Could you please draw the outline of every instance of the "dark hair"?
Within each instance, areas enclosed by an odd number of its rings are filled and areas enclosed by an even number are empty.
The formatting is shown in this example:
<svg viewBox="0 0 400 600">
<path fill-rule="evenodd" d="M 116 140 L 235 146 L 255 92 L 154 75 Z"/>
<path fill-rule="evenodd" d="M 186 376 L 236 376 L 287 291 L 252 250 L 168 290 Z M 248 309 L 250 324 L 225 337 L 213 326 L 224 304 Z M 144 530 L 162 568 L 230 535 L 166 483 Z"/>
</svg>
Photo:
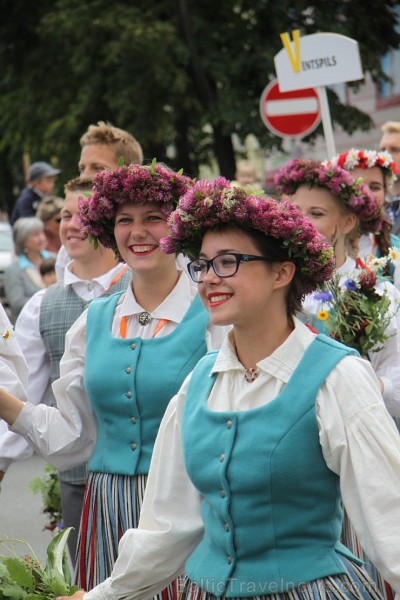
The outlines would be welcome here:
<svg viewBox="0 0 400 600">
<path fill-rule="evenodd" d="M 281 247 L 281 241 L 276 238 L 269 236 L 258 230 L 252 229 L 247 229 L 238 227 L 237 229 L 246 233 L 257 248 L 261 255 L 270 258 L 272 262 L 278 263 L 288 261 L 292 262 L 296 268 L 293 278 L 288 287 L 286 295 L 286 311 L 289 321 L 298 312 L 302 310 L 302 303 L 306 293 L 306 286 L 309 285 L 309 281 L 306 282 L 297 264 L 295 259 L 291 258 L 286 250 Z M 218 231 L 222 231 L 237 228 L 228 224 L 217 228 Z"/>
<path fill-rule="evenodd" d="M 39 267 L 39 270 L 42 277 L 45 275 L 55 272 L 56 258 L 54 255 L 43 260 Z"/>
</svg>

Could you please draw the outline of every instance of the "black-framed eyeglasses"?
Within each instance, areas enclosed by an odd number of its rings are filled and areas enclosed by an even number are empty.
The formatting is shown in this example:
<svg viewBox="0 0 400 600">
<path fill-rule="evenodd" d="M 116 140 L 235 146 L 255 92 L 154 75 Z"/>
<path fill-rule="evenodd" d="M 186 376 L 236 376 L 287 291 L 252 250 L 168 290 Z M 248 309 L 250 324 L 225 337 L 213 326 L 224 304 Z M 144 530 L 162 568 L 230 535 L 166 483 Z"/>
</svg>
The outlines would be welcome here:
<svg viewBox="0 0 400 600">
<path fill-rule="evenodd" d="M 216 256 L 209 260 L 201 258 L 191 261 L 187 266 L 189 274 L 193 281 L 197 283 L 201 283 L 211 267 L 212 267 L 216 275 L 221 278 L 228 278 L 234 276 L 237 272 L 241 262 L 261 261 L 270 262 L 275 262 L 271 259 L 266 257 L 237 253 L 225 253 Z"/>
</svg>

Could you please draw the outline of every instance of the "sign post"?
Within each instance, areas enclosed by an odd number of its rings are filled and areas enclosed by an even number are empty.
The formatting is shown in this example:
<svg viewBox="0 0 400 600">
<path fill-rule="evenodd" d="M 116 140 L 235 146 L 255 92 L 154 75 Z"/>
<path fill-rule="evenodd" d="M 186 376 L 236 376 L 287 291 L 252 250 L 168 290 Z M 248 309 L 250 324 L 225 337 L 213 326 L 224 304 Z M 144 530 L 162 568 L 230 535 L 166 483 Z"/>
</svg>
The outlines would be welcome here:
<svg viewBox="0 0 400 600">
<path fill-rule="evenodd" d="M 318 86 L 317 91 L 321 108 L 322 123 L 327 151 L 327 157 L 330 158 L 336 155 L 336 151 L 332 123 L 330 115 L 329 105 L 327 95 L 326 88 L 323 86 Z"/>
<path fill-rule="evenodd" d="M 287 32 L 280 35 L 284 46 L 276 55 L 274 59 L 279 86 L 282 92 L 305 89 L 312 87 L 317 88 L 321 110 L 322 121 L 327 148 L 328 158 L 336 154 L 331 120 L 325 86 L 355 80 L 362 79 L 363 75 L 359 53 L 358 44 L 355 40 L 338 34 L 328 33 L 321 33 L 313 34 L 300 38 L 299 30 L 292 31 L 293 39 L 292 43 Z"/>
</svg>

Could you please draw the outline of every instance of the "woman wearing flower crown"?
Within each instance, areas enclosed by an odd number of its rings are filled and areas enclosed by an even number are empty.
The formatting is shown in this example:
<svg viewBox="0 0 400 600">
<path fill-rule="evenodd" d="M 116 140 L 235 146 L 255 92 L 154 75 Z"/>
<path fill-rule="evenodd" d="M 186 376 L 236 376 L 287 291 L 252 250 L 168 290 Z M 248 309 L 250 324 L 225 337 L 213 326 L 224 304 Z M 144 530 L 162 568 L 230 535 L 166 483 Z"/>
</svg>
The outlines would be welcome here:
<svg viewBox="0 0 400 600">
<path fill-rule="evenodd" d="M 116 558 L 119 540 L 127 528 L 137 527 L 155 437 L 166 406 L 187 375 L 209 348 L 219 347 L 225 331 L 209 324 L 209 318 L 187 274 L 177 268 L 175 257 L 160 251 L 160 239 L 167 234 L 167 219 L 180 197 L 192 183 L 191 179 L 156 164 L 146 167 L 132 165 L 111 171 L 104 171 L 96 176 L 92 196 L 81 200 L 81 219 L 83 230 L 103 245 L 114 249 L 119 258 L 128 264 L 133 274 L 132 284 L 125 293 L 94 301 L 68 332 L 65 354 L 60 366 L 61 378 L 53 384 L 59 410 L 26 404 L 17 418 L 22 405 L 14 398 L 14 412 L 5 419 L 14 424 L 13 430 L 26 436 L 44 457 L 61 471 L 89 459 L 89 476 L 86 490 L 81 524 L 78 567 L 80 584 L 88 590 L 109 576 Z M 171 587 L 162 598 L 175 596 L 176 590 Z M 179 490 L 175 489 L 176 500 L 179 505 Z"/>
<path fill-rule="evenodd" d="M 380 207 L 365 185 L 354 179 L 350 173 L 337 164 L 332 163 L 322 164 L 315 161 L 297 159 L 288 162 L 275 176 L 275 182 L 279 191 L 290 196 L 292 200 L 313 223 L 321 234 L 333 241 L 335 251 L 336 273 L 340 275 L 340 283 L 343 287 L 343 299 L 346 287 L 356 280 L 353 275 L 356 271 L 356 261 L 347 254 L 349 235 L 353 235 L 354 230 L 364 234 L 374 233 L 380 230 Z M 394 313 L 390 319 L 384 336 L 385 340 L 381 347 L 368 352 L 368 357 L 375 372 L 378 376 L 383 398 L 389 413 L 394 417 L 400 417 L 400 354 L 399 325 Z M 307 295 L 303 303 L 303 312 L 306 320 L 320 330 L 324 330 L 325 317 L 329 319 L 330 306 L 329 290 Z M 367 562 L 368 570 L 384 594 L 391 598 L 391 593 L 380 575 L 363 552 L 351 527 L 345 518 L 345 542 L 355 554 Z M 372 284 L 379 288 L 382 294 L 388 293 L 393 295 L 391 312 L 395 313 L 397 309 L 396 304 L 397 291 L 389 282 L 375 283 L 376 278 L 371 271 Z M 335 306 L 338 312 L 345 310 L 342 306 Z M 341 316 L 346 320 L 346 315 Z"/>
<path fill-rule="evenodd" d="M 381 151 L 352 149 L 339 155 L 324 163 L 337 165 L 349 171 L 355 179 L 361 178 L 367 186 L 377 202 L 382 208 L 383 215 L 381 228 L 379 232 L 373 232 L 359 236 L 358 231 L 349 239 L 350 247 L 356 243 L 355 251 L 363 261 L 368 254 L 373 254 L 379 257 L 387 256 L 391 247 L 400 248 L 400 238 L 391 233 L 392 227 L 391 219 L 383 213 L 386 194 L 397 178 L 397 166 L 389 152 Z M 392 270 L 387 267 L 387 272 L 399 288 L 400 282 L 400 269 L 392 266 Z"/>
<path fill-rule="evenodd" d="M 127 532 L 121 540 L 118 558 L 110 579 L 88 593 L 78 592 L 71 598 L 89 600 L 130 598 L 144 600 L 160 589 L 185 568 L 186 579 L 180 599 L 213 600 L 217 598 L 251 598 L 275 600 L 381 598 L 370 579 L 339 540 L 341 521 L 340 490 L 349 511 L 357 517 L 358 530 L 398 591 L 400 583 L 397 543 L 400 533 L 400 438 L 380 399 L 379 385 L 369 363 L 355 355 L 353 351 L 323 335 L 315 335 L 295 317 L 303 296 L 332 275 L 333 263 L 332 248 L 293 204 L 250 196 L 220 177 L 214 183 L 199 181 L 184 195 L 170 219 L 171 231 L 163 246 L 169 252 L 182 251 L 196 258 L 189 264 L 190 276 L 199 284 L 199 292 L 214 325 L 233 325 L 219 352 L 211 352 L 199 362 L 169 406 L 161 424 L 154 451 L 139 528 Z M 370 470 L 381 475 L 380 487 L 371 481 Z"/>
</svg>

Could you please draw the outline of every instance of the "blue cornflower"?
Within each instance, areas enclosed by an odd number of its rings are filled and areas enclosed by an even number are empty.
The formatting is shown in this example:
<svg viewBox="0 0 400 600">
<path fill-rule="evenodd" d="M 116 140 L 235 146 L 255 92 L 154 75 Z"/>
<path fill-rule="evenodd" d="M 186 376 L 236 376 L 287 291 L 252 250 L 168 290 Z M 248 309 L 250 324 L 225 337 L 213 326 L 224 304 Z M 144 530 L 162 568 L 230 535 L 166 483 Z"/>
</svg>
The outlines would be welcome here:
<svg viewBox="0 0 400 600">
<path fill-rule="evenodd" d="M 349 279 L 347 279 L 344 284 L 346 288 L 350 291 L 356 291 L 357 287 L 357 283 L 353 280 Z"/>
<path fill-rule="evenodd" d="M 330 291 L 326 290 L 328 291 L 321 291 L 314 293 L 314 299 L 318 301 L 328 302 L 329 301 L 333 299 L 333 296 Z"/>
</svg>

